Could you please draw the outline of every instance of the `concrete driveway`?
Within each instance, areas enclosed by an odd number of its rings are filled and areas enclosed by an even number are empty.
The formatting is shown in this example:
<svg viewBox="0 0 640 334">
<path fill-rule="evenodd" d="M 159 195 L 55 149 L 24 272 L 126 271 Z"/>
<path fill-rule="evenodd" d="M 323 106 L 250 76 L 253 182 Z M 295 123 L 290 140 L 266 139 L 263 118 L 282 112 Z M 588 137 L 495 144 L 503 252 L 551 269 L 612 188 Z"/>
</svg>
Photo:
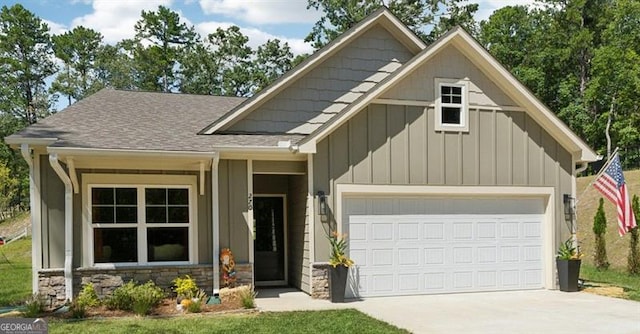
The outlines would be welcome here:
<svg viewBox="0 0 640 334">
<path fill-rule="evenodd" d="M 343 304 L 335 304 L 321 300 L 313 300 L 303 292 L 288 290 L 261 290 L 258 295 L 257 304 L 260 309 L 266 311 L 313 310 L 343 308 L 354 308 L 373 317 L 416 333 L 557 333 L 617 333 L 622 334 L 640 333 L 640 303 L 626 300 L 604 297 L 582 292 L 578 293 L 568 293 L 546 290 L 414 296 L 368 298 L 363 300 L 349 301 Z"/>
</svg>

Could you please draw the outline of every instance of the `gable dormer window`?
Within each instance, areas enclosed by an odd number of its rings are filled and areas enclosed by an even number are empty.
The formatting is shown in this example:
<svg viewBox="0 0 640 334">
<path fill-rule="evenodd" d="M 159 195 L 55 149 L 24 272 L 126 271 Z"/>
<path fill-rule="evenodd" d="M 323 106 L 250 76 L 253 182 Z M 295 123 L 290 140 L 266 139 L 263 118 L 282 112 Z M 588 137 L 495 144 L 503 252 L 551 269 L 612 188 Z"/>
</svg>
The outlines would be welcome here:
<svg viewBox="0 0 640 334">
<path fill-rule="evenodd" d="M 469 117 L 468 112 L 468 84 L 465 80 L 437 78 L 435 84 L 436 108 L 435 112 L 436 120 L 435 129 L 439 131 L 450 131 L 467 132 L 469 127 L 468 124 Z"/>
</svg>

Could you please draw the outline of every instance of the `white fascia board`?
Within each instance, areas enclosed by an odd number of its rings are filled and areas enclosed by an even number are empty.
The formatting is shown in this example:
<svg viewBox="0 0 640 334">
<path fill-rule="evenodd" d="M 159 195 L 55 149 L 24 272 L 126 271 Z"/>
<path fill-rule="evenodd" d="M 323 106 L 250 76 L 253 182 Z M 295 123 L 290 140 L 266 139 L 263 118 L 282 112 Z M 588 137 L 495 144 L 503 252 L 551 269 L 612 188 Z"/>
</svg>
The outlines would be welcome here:
<svg viewBox="0 0 640 334">
<path fill-rule="evenodd" d="M 186 158 L 211 159 L 213 153 L 211 152 L 171 151 L 149 150 L 110 149 L 90 148 L 66 147 L 48 147 L 47 152 L 51 154 L 57 154 L 61 156 L 98 156 L 109 157 L 113 156 L 124 157 L 150 157 L 173 158 Z"/>
<path fill-rule="evenodd" d="M 16 147 L 22 144 L 26 144 L 30 146 L 48 146 L 56 142 L 59 138 L 29 138 L 12 136 L 4 137 L 5 142 L 12 147 Z"/>
</svg>

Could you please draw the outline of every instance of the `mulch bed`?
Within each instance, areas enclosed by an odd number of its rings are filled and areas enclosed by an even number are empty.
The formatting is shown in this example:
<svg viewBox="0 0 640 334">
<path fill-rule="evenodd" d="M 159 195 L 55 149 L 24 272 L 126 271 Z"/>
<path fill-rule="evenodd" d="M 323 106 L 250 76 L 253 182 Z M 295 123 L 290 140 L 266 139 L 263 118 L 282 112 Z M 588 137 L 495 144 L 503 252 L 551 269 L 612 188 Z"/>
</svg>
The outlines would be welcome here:
<svg viewBox="0 0 640 334">
<path fill-rule="evenodd" d="M 167 317 L 178 316 L 188 314 L 195 314 L 185 311 L 177 310 L 176 298 L 166 298 L 147 315 L 149 317 Z M 107 318 L 122 317 L 136 316 L 136 314 L 130 311 L 114 310 L 110 310 L 105 306 L 98 306 L 100 307 L 91 308 L 87 310 L 85 319 Z M 238 300 L 232 300 L 230 301 L 225 301 L 221 304 L 203 305 L 200 313 L 194 313 L 197 314 L 205 314 L 226 313 L 234 311 L 240 311 L 245 310 Z M 72 315 L 69 311 L 64 313 L 50 313 L 45 315 L 45 318 L 56 319 L 72 319 Z"/>
</svg>

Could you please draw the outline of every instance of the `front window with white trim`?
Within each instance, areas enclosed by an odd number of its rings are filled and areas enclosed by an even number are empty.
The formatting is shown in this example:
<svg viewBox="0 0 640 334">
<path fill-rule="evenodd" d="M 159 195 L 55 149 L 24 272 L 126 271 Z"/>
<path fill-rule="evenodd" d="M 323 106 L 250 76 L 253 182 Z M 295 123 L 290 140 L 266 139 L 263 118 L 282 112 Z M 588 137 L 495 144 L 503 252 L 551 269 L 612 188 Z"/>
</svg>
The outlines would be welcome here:
<svg viewBox="0 0 640 334">
<path fill-rule="evenodd" d="M 180 264 L 193 263 L 195 251 L 194 239 L 195 230 L 193 188 L 193 184 L 177 185 L 129 185 L 89 184 L 88 189 L 88 222 L 90 241 L 91 262 L 95 265 L 112 264 Z"/>
<path fill-rule="evenodd" d="M 442 131 L 468 131 L 468 122 L 469 118 L 468 111 L 468 85 L 466 81 L 454 79 L 448 79 L 436 78 L 436 120 L 435 129 Z"/>
</svg>

